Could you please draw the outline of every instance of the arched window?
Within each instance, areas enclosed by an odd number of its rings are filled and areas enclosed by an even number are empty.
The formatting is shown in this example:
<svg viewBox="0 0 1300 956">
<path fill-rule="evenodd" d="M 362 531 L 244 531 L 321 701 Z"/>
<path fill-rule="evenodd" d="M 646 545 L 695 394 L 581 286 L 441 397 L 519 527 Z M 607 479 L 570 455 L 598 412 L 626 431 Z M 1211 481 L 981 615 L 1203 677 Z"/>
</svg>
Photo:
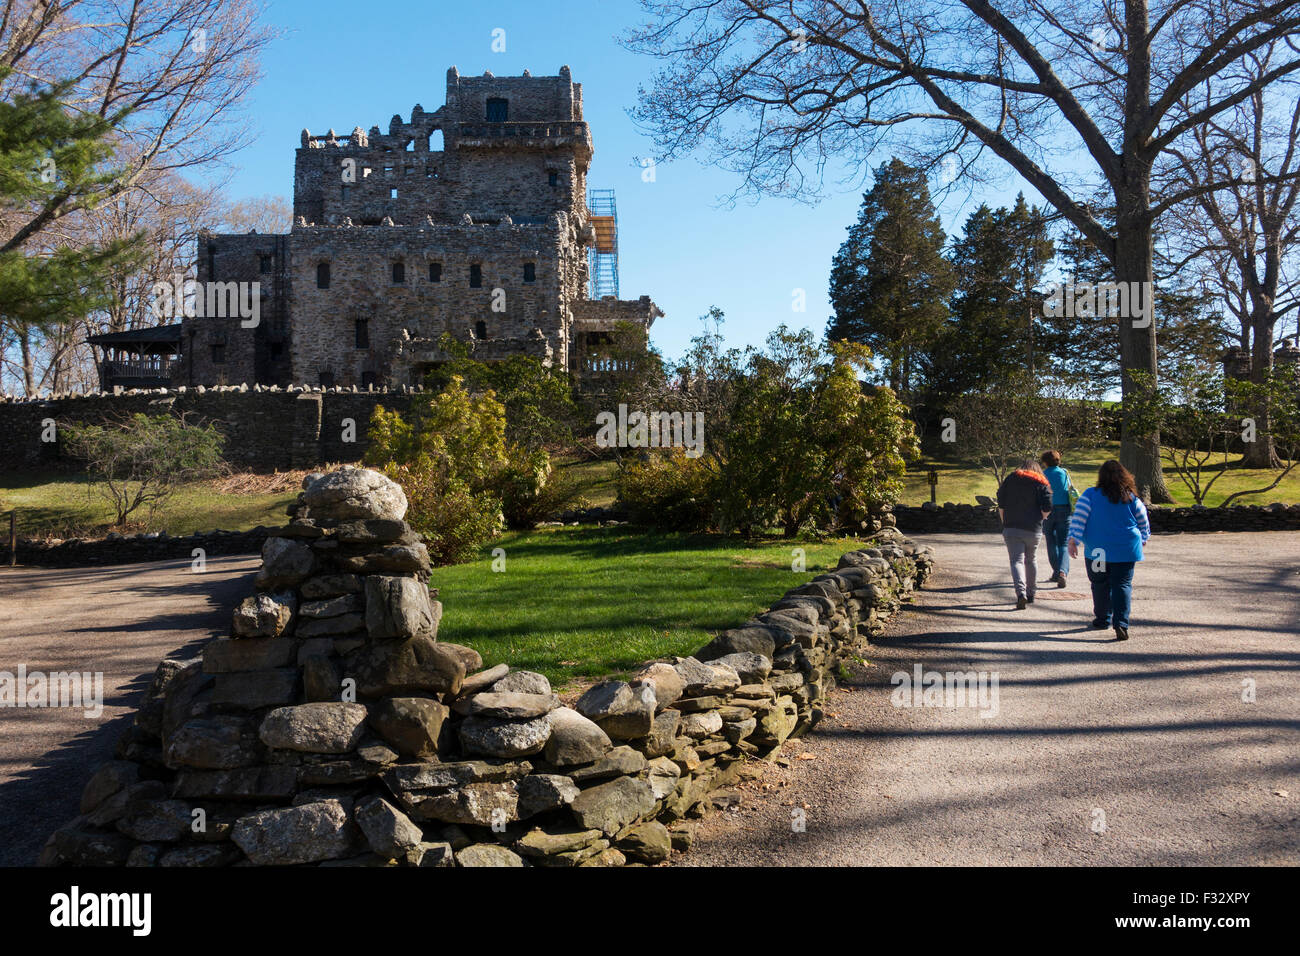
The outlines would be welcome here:
<svg viewBox="0 0 1300 956">
<path fill-rule="evenodd" d="M 330 279 L 331 271 L 329 262 L 318 263 L 316 279 L 317 287 L 321 289 L 328 289 L 330 286 Z"/>
</svg>

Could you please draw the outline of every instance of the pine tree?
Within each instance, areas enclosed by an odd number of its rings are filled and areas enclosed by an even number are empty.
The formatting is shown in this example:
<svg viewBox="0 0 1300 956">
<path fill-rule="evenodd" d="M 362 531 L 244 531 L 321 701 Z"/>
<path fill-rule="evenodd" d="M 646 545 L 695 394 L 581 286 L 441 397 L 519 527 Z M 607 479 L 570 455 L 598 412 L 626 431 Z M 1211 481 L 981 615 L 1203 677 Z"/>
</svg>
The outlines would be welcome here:
<svg viewBox="0 0 1300 956">
<path fill-rule="evenodd" d="M 75 112 L 64 105 L 65 86 L 32 89 L 0 102 L 0 322 L 18 333 L 40 330 L 99 308 L 108 294 L 107 277 L 112 270 L 128 265 L 139 257 L 141 237 L 130 237 L 99 245 L 73 246 L 52 239 L 42 229 L 70 207 L 88 211 L 105 195 L 105 187 L 114 181 L 111 134 L 120 116 L 108 118 Z M 26 224 L 20 228 L 4 227 L 20 220 Z"/>
<path fill-rule="evenodd" d="M 967 218 L 962 235 L 953 242 L 949 255 L 957 285 L 950 304 L 950 316 L 929 355 L 927 385 L 937 405 L 967 391 L 982 391 L 1023 371 L 1033 375 L 1042 363 L 1041 355 L 1053 340 L 1043 321 L 1041 283 L 1055 252 L 1046 217 L 1038 207 L 1029 207 L 1020 194 L 1014 208 L 992 210 L 984 204 Z"/>
<path fill-rule="evenodd" d="M 922 369 L 924 352 L 936 339 L 947 313 L 946 301 L 953 288 L 952 268 L 942 254 L 946 237 L 929 196 L 925 174 L 895 158 L 875 170 L 873 188 L 864 195 L 858 221 L 848 228 L 848 237 L 833 260 L 829 295 L 836 314 L 828 324 L 827 339 L 864 343 L 883 360 L 886 381 L 905 401 L 911 399 Z"/>
</svg>

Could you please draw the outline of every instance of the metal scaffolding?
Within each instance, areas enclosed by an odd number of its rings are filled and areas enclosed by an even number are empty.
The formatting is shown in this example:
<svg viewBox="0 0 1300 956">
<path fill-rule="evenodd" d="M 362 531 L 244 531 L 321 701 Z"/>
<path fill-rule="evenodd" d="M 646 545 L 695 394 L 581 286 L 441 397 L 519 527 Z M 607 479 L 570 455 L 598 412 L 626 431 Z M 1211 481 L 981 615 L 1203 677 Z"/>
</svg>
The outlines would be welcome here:
<svg viewBox="0 0 1300 956">
<path fill-rule="evenodd" d="M 617 215 L 614 189 L 589 190 L 588 199 L 589 220 L 595 232 L 595 244 L 589 249 L 590 297 L 596 300 L 608 295 L 619 297 L 618 243 L 617 238 Z"/>
</svg>

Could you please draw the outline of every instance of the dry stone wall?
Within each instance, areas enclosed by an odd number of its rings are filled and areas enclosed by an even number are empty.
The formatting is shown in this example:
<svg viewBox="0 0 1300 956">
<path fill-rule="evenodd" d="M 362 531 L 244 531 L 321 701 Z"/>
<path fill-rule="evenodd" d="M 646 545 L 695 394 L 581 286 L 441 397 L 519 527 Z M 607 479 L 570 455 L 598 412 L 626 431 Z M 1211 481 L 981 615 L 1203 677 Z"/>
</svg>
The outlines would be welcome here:
<svg viewBox="0 0 1300 956">
<path fill-rule="evenodd" d="M 361 460 L 368 446 L 368 426 L 372 410 L 378 405 L 405 411 L 418 388 L 360 390 L 353 388 L 260 387 L 238 386 L 135 390 L 125 394 L 96 393 L 39 400 L 0 400 L 0 446 L 6 450 L 0 468 L 10 470 L 77 465 L 65 456 L 60 441 L 44 441 L 45 421 L 94 423 L 138 413 L 157 415 L 169 413 L 185 414 L 191 423 L 213 422 L 226 434 L 225 459 L 235 467 L 261 472 L 316 467 L 325 463 Z"/>
<path fill-rule="evenodd" d="M 1277 503 L 1265 505 L 1238 505 L 1225 508 L 1153 506 L 1148 509 L 1152 533 L 1272 531 L 1300 530 L 1300 504 Z M 915 534 L 948 533 L 1001 533 L 1002 527 L 995 504 L 956 504 L 949 502 L 941 506 L 927 505 L 919 507 L 893 506 L 892 513 L 899 529 Z"/>
<path fill-rule="evenodd" d="M 471 648 L 436 640 L 442 607 L 430 594 L 428 550 L 403 519 L 407 504 L 400 488 L 372 470 L 345 469 L 308 479 L 292 522 L 267 537 L 255 592 L 234 611 L 230 635 L 212 640 L 196 660 L 163 660 L 114 761 L 98 769 L 85 788 L 78 817 L 49 837 L 41 864 L 200 866 L 248 865 L 599 866 L 658 863 L 689 843 L 687 819 L 758 760 L 817 725 L 840 662 L 860 649 L 932 570 L 932 554 L 886 528 L 871 547 L 844 555 L 836 569 L 792 590 L 755 619 L 718 635 L 692 657 L 647 662 L 627 680 L 606 680 L 589 689 L 571 708 L 562 704 L 543 675 L 499 665 L 488 668 Z"/>
</svg>

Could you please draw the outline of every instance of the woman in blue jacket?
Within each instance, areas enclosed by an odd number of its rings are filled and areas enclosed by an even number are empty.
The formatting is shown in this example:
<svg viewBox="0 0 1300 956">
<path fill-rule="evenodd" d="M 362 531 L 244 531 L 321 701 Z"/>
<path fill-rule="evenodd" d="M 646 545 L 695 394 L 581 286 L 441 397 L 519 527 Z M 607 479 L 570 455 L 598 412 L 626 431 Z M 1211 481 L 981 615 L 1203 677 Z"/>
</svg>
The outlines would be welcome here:
<svg viewBox="0 0 1300 956">
<path fill-rule="evenodd" d="M 1068 548 L 1070 556 L 1077 558 L 1079 545 L 1083 545 L 1088 577 L 1091 584 L 1094 610 L 1093 628 L 1101 629 L 1113 625 L 1117 641 L 1127 640 L 1130 618 L 1132 583 L 1136 562 L 1143 560 L 1143 545 L 1149 538 L 1150 530 L 1146 509 L 1137 492 L 1133 476 L 1118 461 L 1108 460 L 1099 469 L 1097 485 L 1084 491 L 1078 500 L 1071 519 Z"/>
</svg>

